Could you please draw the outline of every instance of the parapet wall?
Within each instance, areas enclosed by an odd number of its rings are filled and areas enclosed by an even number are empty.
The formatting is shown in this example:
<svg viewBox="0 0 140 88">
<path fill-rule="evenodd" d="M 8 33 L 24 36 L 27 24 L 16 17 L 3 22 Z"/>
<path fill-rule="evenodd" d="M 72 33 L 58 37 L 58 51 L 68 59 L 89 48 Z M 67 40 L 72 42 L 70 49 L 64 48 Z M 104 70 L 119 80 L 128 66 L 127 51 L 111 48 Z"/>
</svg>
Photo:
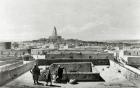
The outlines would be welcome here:
<svg viewBox="0 0 140 88">
<path fill-rule="evenodd" d="M 109 66 L 113 66 L 114 70 L 114 71 L 118 72 L 119 70 L 121 75 L 122 74 L 127 80 L 132 81 L 132 82 L 138 84 L 135 82 L 140 82 L 140 74 L 139 74 L 135 72 L 130 69 L 120 65 L 112 61 L 110 63 L 112 64 Z M 133 67 L 132 66 L 132 68 L 133 68 Z M 134 67 L 134 69 L 135 69 L 135 68 Z"/>
<path fill-rule="evenodd" d="M 77 62 L 92 62 L 93 65 L 110 65 L 109 59 L 40 59 L 36 60 L 36 63 L 39 65 L 51 65 L 53 63 L 64 63 Z"/>
<path fill-rule="evenodd" d="M 64 73 L 63 78 L 62 80 L 69 79 L 76 79 L 78 81 L 103 81 L 103 80 L 100 75 L 99 73 L 85 72 L 66 72 L 68 73 Z"/>
<path fill-rule="evenodd" d="M 18 62 L 20 61 L 18 60 L 12 60 L 15 58 L 11 58 L 11 60 L 4 61 L 0 62 L 0 66 L 13 63 Z"/>
<path fill-rule="evenodd" d="M 46 55 L 46 59 L 51 59 L 64 58 L 78 58 L 83 59 L 87 58 L 100 59 L 110 59 L 114 58 L 113 54 L 107 53 L 101 53 L 97 54 L 99 53 L 93 54 L 87 54 L 73 53 L 70 53 L 66 54 L 48 54 Z"/>
<path fill-rule="evenodd" d="M 59 64 L 60 66 L 65 68 L 63 69 L 67 71 L 65 72 L 92 72 L 91 62 L 90 64 L 90 62 L 73 62 L 69 63 L 55 63 L 51 65 L 52 72 L 53 71 L 57 71 L 58 67 Z"/>
<path fill-rule="evenodd" d="M 23 61 L 18 61 L 20 62 L 17 62 L 5 65 L 1 66 L 0 67 L 0 72 L 3 72 L 7 70 L 15 68 L 23 64 Z"/>
<path fill-rule="evenodd" d="M 26 72 L 30 70 L 33 66 L 34 62 L 32 62 L 25 64 L 21 65 L 16 68 L 14 68 L 9 70 L 3 71 L 5 72 L 0 72 L 0 78 L 3 80 L 0 80 L 0 86 L 13 79 Z"/>
</svg>

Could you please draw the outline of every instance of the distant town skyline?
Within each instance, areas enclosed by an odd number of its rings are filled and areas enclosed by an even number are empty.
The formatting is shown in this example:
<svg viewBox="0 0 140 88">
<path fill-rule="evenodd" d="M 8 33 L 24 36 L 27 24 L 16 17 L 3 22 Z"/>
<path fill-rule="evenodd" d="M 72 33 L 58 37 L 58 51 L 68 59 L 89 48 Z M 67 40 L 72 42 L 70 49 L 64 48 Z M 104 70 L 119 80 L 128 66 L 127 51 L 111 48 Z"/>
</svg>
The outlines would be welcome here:
<svg viewBox="0 0 140 88">
<path fill-rule="evenodd" d="M 85 0 L 0 0 L 0 41 L 19 41 L 32 40 L 42 38 L 48 38 L 52 33 L 54 26 L 56 27 L 59 36 L 60 35 L 66 39 L 70 38 L 84 40 L 89 40 L 93 41 L 98 40 L 114 40 L 135 39 L 140 39 L 140 1 L 138 0 Z"/>
</svg>

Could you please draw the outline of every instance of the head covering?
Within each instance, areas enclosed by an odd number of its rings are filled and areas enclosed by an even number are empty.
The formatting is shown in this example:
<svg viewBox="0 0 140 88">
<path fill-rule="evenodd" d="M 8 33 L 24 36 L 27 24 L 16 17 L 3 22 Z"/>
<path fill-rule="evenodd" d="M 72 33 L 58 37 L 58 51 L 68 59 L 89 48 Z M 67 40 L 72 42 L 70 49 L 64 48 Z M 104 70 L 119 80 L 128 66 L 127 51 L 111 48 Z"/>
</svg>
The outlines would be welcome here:
<svg viewBox="0 0 140 88">
<path fill-rule="evenodd" d="M 61 65 L 58 65 L 58 67 L 61 67 Z"/>
<path fill-rule="evenodd" d="M 34 68 L 38 67 L 36 66 L 38 65 L 34 64 Z"/>
<path fill-rule="evenodd" d="M 50 66 L 46 66 L 46 70 L 50 69 Z"/>
</svg>

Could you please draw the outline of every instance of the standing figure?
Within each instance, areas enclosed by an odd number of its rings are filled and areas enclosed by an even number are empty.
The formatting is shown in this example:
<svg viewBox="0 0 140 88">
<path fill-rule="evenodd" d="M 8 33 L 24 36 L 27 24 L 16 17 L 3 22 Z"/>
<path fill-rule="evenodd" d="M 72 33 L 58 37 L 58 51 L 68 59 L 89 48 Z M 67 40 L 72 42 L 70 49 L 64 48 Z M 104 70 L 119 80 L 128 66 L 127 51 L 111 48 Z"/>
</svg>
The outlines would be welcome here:
<svg viewBox="0 0 140 88">
<path fill-rule="evenodd" d="M 32 74 L 34 82 L 34 84 L 39 84 L 38 79 L 39 79 L 40 71 L 40 70 L 37 65 L 34 65 L 34 66 L 30 71 Z"/>
<path fill-rule="evenodd" d="M 46 67 L 46 71 L 45 75 L 46 79 L 46 87 L 48 84 L 49 81 L 51 86 L 52 84 L 52 76 L 50 71 L 50 67 Z"/>
<path fill-rule="evenodd" d="M 58 80 L 56 81 L 61 82 L 62 80 L 63 74 L 63 70 L 64 68 L 59 65 L 58 64 L 58 69 L 57 73 L 58 79 L 57 77 Z"/>
</svg>

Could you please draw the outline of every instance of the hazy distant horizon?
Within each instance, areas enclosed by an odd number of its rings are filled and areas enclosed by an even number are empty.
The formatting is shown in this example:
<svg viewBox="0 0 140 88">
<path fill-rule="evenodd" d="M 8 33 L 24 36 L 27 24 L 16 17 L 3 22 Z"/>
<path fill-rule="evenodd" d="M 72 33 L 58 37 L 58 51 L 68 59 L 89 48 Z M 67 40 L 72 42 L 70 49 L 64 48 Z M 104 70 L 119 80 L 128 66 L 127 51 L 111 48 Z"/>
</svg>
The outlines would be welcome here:
<svg viewBox="0 0 140 88">
<path fill-rule="evenodd" d="M 84 40 L 76 38 L 64 38 L 65 40 L 70 39 L 76 39 L 84 41 L 88 41 L 99 42 L 112 42 L 110 41 L 114 42 L 112 41 L 116 42 L 119 41 L 123 42 L 124 40 L 124 42 L 129 41 L 133 42 L 131 41 L 137 41 L 138 42 L 139 41 L 140 43 L 140 39 L 114 39 L 110 40 L 112 39 L 104 40 Z M 38 39 L 34 39 L 22 40 L 5 40 L 1 41 L 0 39 L 0 42 L 20 42 L 29 41 L 38 40 L 42 38 L 37 38 Z M 41 37 L 43 38 L 45 37 Z M 47 38 L 48 38 L 48 37 L 47 36 Z"/>
<path fill-rule="evenodd" d="M 84 0 L 0 0 L 0 41 L 16 41 L 35 40 L 41 38 L 47 38 L 52 34 L 53 28 L 55 25 L 56 27 L 59 35 L 66 39 L 77 39 L 90 41 L 105 40 L 133 40 L 140 39 L 140 1 L 138 0 Z"/>
</svg>

